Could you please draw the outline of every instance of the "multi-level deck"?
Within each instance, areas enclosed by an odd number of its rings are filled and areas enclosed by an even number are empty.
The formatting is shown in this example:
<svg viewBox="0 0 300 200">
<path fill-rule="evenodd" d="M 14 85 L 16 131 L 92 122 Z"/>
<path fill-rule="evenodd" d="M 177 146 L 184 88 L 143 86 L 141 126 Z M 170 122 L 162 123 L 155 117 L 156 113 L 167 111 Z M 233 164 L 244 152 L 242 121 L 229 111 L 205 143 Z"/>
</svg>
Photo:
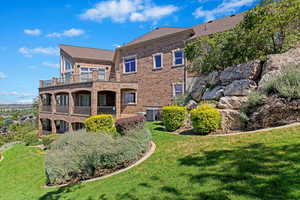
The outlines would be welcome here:
<svg viewBox="0 0 300 200">
<path fill-rule="evenodd" d="M 60 133 L 80 129 L 84 126 L 84 120 L 91 115 L 104 114 L 111 114 L 118 118 L 126 115 L 122 113 L 122 93 L 128 91 L 136 91 L 138 87 L 137 83 L 131 82 L 120 82 L 115 80 L 105 81 L 99 78 L 98 70 L 91 73 L 82 75 L 76 74 L 67 79 L 63 78 L 55 78 L 45 81 L 40 81 L 40 85 L 39 92 L 41 100 L 39 120 L 40 124 L 39 123 L 40 134 L 55 133 Z"/>
</svg>

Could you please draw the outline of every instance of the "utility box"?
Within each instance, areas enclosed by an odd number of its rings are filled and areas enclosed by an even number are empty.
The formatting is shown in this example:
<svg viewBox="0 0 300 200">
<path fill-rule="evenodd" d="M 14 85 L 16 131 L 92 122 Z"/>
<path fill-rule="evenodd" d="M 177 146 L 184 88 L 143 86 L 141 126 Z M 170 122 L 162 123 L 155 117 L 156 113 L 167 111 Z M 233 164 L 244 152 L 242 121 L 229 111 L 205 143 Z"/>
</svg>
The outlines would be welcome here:
<svg viewBox="0 0 300 200">
<path fill-rule="evenodd" d="M 146 111 L 146 117 L 147 121 L 158 121 L 162 120 L 162 117 L 161 108 L 148 108 Z"/>
</svg>

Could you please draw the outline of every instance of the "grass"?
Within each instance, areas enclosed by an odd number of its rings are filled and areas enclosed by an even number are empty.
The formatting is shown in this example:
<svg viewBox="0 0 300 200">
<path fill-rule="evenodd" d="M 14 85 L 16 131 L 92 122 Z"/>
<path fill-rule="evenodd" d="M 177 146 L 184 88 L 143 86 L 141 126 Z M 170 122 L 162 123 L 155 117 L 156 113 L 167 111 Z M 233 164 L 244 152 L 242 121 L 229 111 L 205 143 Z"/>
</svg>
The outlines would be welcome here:
<svg viewBox="0 0 300 200">
<path fill-rule="evenodd" d="M 265 199 L 270 200 L 281 200 L 300 199 L 300 126 L 273 131 L 223 137 L 203 137 L 174 135 L 166 133 L 160 123 L 152 123 L 148 124 L 153 132 L 153 137 L 157 147 L 156 152 L 145 162 L 127 171 L 107 179 L 59 188 L 42 188 L 45 178 L 43 170 L 43 152 L 39 149 L 17 145 L 3 154 L 5 158 L 0 164 L 0 200 L 13 200 L 17 199 L 28 200 L 36 199 L 41 200 L 67 199 L 72 200 L 76 199 L 85 200 L 138 200 L 142 199 L 159 200 L 224 200 L 232 199 L 247 200 Z"/>
</svg>

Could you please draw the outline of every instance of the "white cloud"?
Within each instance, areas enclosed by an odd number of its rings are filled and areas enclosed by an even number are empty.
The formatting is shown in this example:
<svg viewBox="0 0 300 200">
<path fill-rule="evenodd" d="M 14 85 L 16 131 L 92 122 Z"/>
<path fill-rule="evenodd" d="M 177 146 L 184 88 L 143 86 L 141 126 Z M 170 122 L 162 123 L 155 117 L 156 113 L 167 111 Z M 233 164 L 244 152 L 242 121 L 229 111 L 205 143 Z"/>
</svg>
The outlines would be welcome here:
<svg viewBox="0 0 300 200">
<path fill-rule="evenodd" d="M 57 48 L 53 47 L 38 47 L 34 48 L 21 47 L 18 51 L 26 57 L 32 57 L 34 53 L 35 54 L 39 54 L 52 55 L 57 55 L 59 54 L 59 50 Z"/>
<path fill-rule="evenodd" d="M 42 65 L 54 68 L 59 68 L 59 65 L 55 63 L 43 62 Z"/>
<path fill-rule="evenodd" d="M 179 9 L 176 6 L 170 5 L 159 6 L 155 5 L 149 0 L 108 0 L 100 2 L 80 15 L 81 19 L 96 21 L 100 22 L 104 19 L 108 18 L 115 22 L 121 23 L 128 21 L 134 22 L 141 21 L 153 21 L 158 20 L 173 13 Z"/>
<path fill-rule="evenodd" d="M 41 30 L 39 29 L 26 29 L 25 28 L 24 33 L 28 35 L 37 36 L 41 34 Z"/>
<path fill-rule="evenodd" d="M 257 0 L 223 0 L 223 2 L 215 8 L 211 10 L 206 10 L 201 7 L 197 8 L 193 14 L 196 18 L 205 18 L 206 21 L 213 20 L 218 17 L 221 16 L 222 16 L 235 13 L 241 8 L 246 6 L 250 6 L 257 2 Z"/>
<path fill-rule="evenodd" d="M 7 77 L 3 72 L 0 72 L 0 79 L 3 79 Z"/>
<path fill-rule="evenodd" d="M 66 30 L 60 33 L 56 32 L 48 34 L 47 37 L 73 37 L 82 35 L 86 32 L 84 30 L 80 29 L 70 28 L 72 29 Z"/>
</svg>

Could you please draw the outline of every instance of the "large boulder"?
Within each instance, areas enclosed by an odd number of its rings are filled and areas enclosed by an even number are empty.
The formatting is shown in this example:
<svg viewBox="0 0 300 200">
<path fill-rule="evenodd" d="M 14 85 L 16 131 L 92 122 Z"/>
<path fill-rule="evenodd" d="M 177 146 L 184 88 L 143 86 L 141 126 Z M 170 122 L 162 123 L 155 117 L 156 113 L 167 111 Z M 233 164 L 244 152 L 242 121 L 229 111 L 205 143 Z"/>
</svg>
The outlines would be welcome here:
<svg viewBox="0 0 300 200">
<path fill-rule="evenodd" d="M 223 94 L 224 90 L 224 86 L 218 86 L 214 87 L 212 90 L 206 91 L 203 95 L 202 100 L 218 100 L 225 95 Z"/>
<path fill-rule="evenodd" d="M 266 100 L 265 104 L 262 105 L 256 108 L 253 112 L 249 117 L 249 121 L 247 122 L 246 127 L 249 130 L 253 130 L 283 125 L 289 124 L 295 122 L 299 122 L 300 120 L 300 99 L 291 99 L 293 100 L 278 97 L 276 96 L 271 96 Z"/>
<path fill-rule="evenodd" d="M 279 54 L 269 55 L 267 61 L 264 63 L 262 71 L 262 77 L 258 84 L 260 88 L 267 81 L 279 75 L 281 70 L 286 67 L 299 65 L 298 66 L 300 67 L 300 48 L 295 48 L 285 52 L 287 53 Z"/>
<path fill-rule="evenodd" d="M 224 110 L 220 110 L 222 117 L 221 127 L 224 132 L 226 132 L 230 130 L 240 130 L 241 128 L 240 116 L 240 112 L 236 110 L 226 109 L 222 109 Z"/>
<path fill-rule="evenodd" d="M 221 72 L 212 72 L 208 74 L 206 78 L 206 81 L 208 85 L 218 85 L 220 82 L 220 76 Z"/>
<path fill-rule="evenodd" d="M 192 97 L 195 101 L 200 101 L 205 91 L 207 83 L 206 82 L 206 77 L 204 76 L 195 76 L 197 77 L 192 77 L 187 79 L 187 89 L 188 93 L 190 93 Z"/>
<path fill-rule="evenodd" d="M 239 80 L 243 79 L 254 80 L 254 81 L 258 79 L 262 70 L 261 61 L 257 60 L 253 61 L 252 61 L 238 65 L 237 66 L 228 68 L 221 72 L 219 78 L 222 85 L 227 85 L 231 83 L 232 81 Z"/>
<path fill-rule="evenodd" d="M 222 109 L 231 109 L 238 110 L 244 105 L 245 105 L 248 99 L 248 97 L 232 96 L 225 96 L 220 99 L 218 105 L 217 103 L 217 108 Z"/>
<path fill-rule="evenodd" d="M 227 96 L 247 96 L 250 92 L 252 90 L 256 88 L 257 86 L 256 82 L 255 82 L 252 80 L 247 80 L 243 79 L 245 80 L 238 80 L 234 81 L 230 84 L 224 89 L 224 95 Z"/>
</svg>

